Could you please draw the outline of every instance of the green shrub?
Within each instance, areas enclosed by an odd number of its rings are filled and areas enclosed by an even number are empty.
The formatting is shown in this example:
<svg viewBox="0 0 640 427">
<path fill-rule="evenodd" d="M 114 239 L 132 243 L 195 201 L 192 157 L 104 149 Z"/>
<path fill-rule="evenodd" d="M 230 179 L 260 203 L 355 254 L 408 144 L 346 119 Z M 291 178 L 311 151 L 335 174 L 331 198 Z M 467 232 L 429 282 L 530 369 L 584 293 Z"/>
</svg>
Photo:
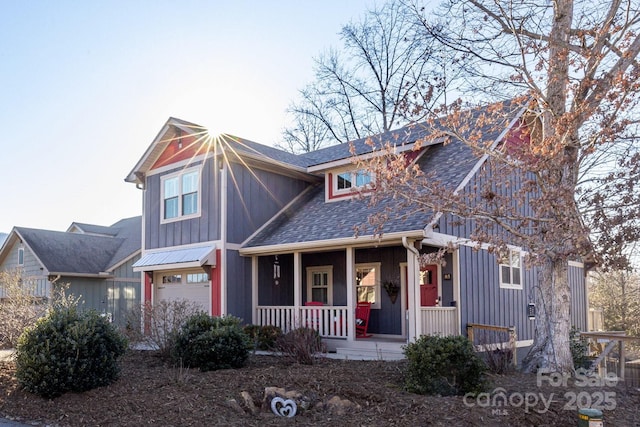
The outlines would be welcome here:
<svg viewBox="0 0 640 427">
<path fill-rule="evenodd" d="M 592 362 L 592 360 L 588 354 L 589 347 L 588 340 L 581 336 L 580 329 L 572 325 L 570 332 L 570 349 L 575 369 L 582 368 L 589 368 Z"/>
<path fill-rule="evenodd" d="M 127 347 L 127 340 L 103 317 L 94 311 L 79 312 L 75 307 L 66 307 L 56 306 L 46 315 L 38 320 L 34 326 L 28 329 L 20 336 L 16 350 L 16 376 L 20 385 L 30 392 L 46 397 L 56 397 L 68 391 L 79 392 L 110 384 L 118 378 L 119 370 L 118 358 L 123 355 Z"/>
<path fill-rule="evenodd" d="M 212 317 L 204 313 L 199 313 L 188 318 L 178 333 L 172 354 L 174 361 L 178 365 L 207 371 L 220 369 L 237 368 L 244 366 L 251 349 L 251 341 L 242 328 L 241 320 L 233 316 L 217 317 Z"/>
<path fill-rule="evenodd" d="M 405 346 L 404 352 L 408 360 L 408 365 L 405 380 L 405 386 L 409 391 L 421 394 L 459 395 L 471 392 L 480 392 L 484 387 L 484 375 L 487 369 L 485 363 L 475 354 L 473 345 L 466 337 L 460 336 L 443 337 L 435 336 L 421 336 L 418 340 Z"/>
<path fill-rule="evenodd" d="M 254 348 L 258 350 L 273 350 L 279 337 L 283 335 L 282 331 L 278 326 L 266 325 L 262 326 L 258 325 L 246 325 L 244 328 L 245 333 L 247 334 L 254 344 Z"/>
<path fill-rule="evenodd" d="M 313 364 L 317 353 L 326 353 L 326 348 L 318 332 L 312 328 L 301 327 L 290 331 L 280 337 L 276 341 L 276 350 L 280 351 L 286 357 L 297 363 L 309 365 Z"/>
</svg>

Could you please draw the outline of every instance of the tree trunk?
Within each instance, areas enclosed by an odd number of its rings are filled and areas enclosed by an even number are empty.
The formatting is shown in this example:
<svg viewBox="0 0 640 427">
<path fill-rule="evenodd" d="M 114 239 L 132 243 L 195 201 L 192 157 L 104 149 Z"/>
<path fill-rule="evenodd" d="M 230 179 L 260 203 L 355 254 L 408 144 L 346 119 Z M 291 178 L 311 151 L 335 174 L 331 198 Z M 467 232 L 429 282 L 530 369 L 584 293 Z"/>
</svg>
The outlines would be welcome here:
<svg viewBox="0 0 640 427">
<path fill-rule="evenodd" d="M 535 290 L 537 311 L 536 315 L 534 343 L 529 353 L 523 360 L 523 368 L 525 372 L 535 372 L 540 369 L 549 372 L 572 372 L 574 368 L 569 342 L 571 294 L 568 279 L 568 264 L 566 260 L 548 260 L 541 269 L 538 285 Z"/>
</svg>

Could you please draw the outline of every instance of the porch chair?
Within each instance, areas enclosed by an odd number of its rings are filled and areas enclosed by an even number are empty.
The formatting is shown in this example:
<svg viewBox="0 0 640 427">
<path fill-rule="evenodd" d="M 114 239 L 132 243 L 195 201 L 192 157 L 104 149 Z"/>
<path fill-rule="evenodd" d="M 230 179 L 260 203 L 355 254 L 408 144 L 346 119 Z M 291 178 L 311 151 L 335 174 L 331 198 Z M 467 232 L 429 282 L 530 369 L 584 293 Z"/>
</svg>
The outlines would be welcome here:
<svg viewBox="0 0 640 427">
<path fill-rule="evenodd" d="M 321 315 L 320 310 L 310 310 L 307 314 L 306 322 L 305 327 L 312 328 L 319 331 L 320 327 L 321 319 Z M 309 301 L 304 303 L 305 306 L 324 306 L 324 303 L 316 301 Z"/>
<path fill-rule="evenodd" d="M 356 338 L 367 338 L 373 336 L 367 332 L 369 319 L 370 316 L 371 303 L 369 302 L 358 302 L 356 307 L 355 314 L 355 322 Z"/>
</svg>

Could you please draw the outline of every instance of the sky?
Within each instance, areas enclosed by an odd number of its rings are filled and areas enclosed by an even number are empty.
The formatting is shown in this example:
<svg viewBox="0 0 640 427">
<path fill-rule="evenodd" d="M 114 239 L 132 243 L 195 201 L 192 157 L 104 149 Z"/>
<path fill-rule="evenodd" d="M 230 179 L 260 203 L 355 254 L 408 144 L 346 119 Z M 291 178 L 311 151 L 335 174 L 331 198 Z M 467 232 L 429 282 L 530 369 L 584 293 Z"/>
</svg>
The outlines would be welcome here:
<svg viewBox="0 0 640 427">
<path fill-rule="evenodd" d="M 313 58 L 330 47 L 340 47 L 339 32 L 343 25 L 358 19 L 376 3 L 368 0 L 125 0 L 81 1 L 51 0 L 0 0 L 0 103 L 0 232 L 8 233 L 15 226 L 64 231 L 74 222 L 107 225 L 142 213 L 142 192 L 124 180 L 170 116 L 208 127 L 213 133 L 226 133 L 274 146 L 287 122 L 286 107 L 297 98 L 298 91 L 313 80 Z"/>
</svg>

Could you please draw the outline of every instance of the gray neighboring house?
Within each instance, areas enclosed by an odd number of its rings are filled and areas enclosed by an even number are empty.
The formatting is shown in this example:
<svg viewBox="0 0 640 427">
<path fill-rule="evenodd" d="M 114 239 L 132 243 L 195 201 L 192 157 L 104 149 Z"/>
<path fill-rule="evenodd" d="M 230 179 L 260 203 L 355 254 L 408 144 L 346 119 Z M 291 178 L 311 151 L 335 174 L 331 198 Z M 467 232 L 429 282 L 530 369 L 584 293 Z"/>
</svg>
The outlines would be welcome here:
<svg viewBox="0 0 640 427">
<path fill-rule="evenodd" d="M 127 311 L 140 304 L 140 273 L 133 271 L 132 265 L 140 258 L 141 246 L 141 216 L 123 219 L 110 226 L 101 226 L 74 222 L 65 232 L 19 227 L 14 227 L 0 248 L 0 271 L 20 269 L 24 278 L 33 284 L 36 295 L 45 298 L 50 298 L 52 287 L 62 284 L 69 284 L 69 292 L 77 297 L 81 297 L 80 307 L 84 309 L 94 309 L 111 317 L 115 323 L 124 326 Z M 0 299 L 4 292 L 0 286 Z"/>
</svg>

